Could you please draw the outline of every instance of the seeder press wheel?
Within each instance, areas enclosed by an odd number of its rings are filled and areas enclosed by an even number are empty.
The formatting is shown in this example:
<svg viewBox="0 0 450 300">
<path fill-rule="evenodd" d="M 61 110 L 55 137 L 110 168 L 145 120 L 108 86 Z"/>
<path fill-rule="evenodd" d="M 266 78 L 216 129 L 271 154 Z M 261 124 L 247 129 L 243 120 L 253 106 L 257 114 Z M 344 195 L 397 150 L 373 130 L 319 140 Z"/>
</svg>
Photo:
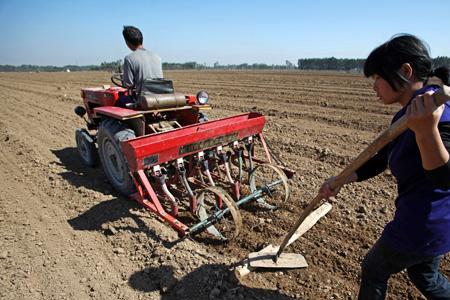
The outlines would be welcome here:
<svg viewBox="0 0 450 300">
<path fill-rule="evenodd" d="M 201 221 L 210 220 L 213 224 L 207 227 L 206 230 L 211 234 L 220 240 L 225 240 L 227 241 L 232 240 L 238 236 L 242 226 L 242 219 L 239 210 L 231 196 L 219 187 L 208 187 L 201 191 L 197 198 L 197 209 L 196 214 Z M 222 207 L 219 207 L 220 200 L 222 203 Z M 228 212 L 223 213 L 224 210 L 228 210 Z"/>
<path fill-rule="evenodd" d="M 249 178 L 249 185 L 252 192 L 262 189 L 264 196 L 260 197 L 256 202 L 261 206 L 273 210 L 282 207 L 285 202 L 290 198 L 290 188 L 287 177 L 281 169 L 271 164 L 267 163 L 268 164 L 261 164 L 255 167 L 251 172 Z"/>
</svg>

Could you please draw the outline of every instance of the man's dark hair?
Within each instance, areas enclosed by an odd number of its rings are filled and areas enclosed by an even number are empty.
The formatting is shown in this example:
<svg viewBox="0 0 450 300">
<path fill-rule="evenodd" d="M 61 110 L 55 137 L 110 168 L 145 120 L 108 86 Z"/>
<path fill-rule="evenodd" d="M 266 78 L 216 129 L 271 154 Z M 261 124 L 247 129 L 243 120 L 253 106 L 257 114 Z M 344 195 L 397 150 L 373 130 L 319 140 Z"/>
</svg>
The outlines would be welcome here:
<svg viewBox="0 0 450 300">
<path fill-rule="evenodd" d="M 131 26 L 124 26 L 123 31 L 123 36 L 126 42 L 127 42 L 131 45 L 136 47 L 142 45 L 143 43 L 143 36 L 141 32 L 138 28 Z"/>
<path fill-rule="evenodd" d="M 388 41 L 379 46 L 372 51 L 366 60 L 364 66 L 364 76 L 369 77 L 376 74 L 387 81 L 394 91 L 398 91 L 398 89 L 403 87 L 410 81 L 401 73 L 401 68 L 404 63 L 409 63 L 412 68 L 416 79 L 425 82 L 432 74 L 432 60 L 429 54 L 428 47 L 425 43 L 415 36 L 408 34 L 401 34 L 395 36 Z"/>
</svg>

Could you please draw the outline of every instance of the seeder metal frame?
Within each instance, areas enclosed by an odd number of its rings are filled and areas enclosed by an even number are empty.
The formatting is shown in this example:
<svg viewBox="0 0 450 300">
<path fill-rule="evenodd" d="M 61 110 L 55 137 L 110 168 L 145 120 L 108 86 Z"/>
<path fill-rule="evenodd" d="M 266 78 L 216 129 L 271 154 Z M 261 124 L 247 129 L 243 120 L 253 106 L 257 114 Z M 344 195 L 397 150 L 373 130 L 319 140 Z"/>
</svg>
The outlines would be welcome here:
<svg viewBox="0 0 450 300">
<path fill-rule="evenodd" d="M 264 196 L 269 196 L 276 186 L 281 185 L 285 190 L 284 201 L 289 197 L 290 190 L 287 180 L 293 175 L 293 171 L 273 164 L 272 158 L 262 133 L 266 118 L 258 113 L 252 112 L 231 117 L 191 125 L 161 133 L 147 135 L 121 142 L 121 147 L 137 191 L 132 198 L 172 226 L 181 236 L 193 235 L 206 230 L 225 239 L 213 226 L 227 215 L 231 214 L 235 224 L 235 236 L 239 231 L 242 223 L 238 207 L 255 200 L 271 208 L 273 207 L 264 202 Z M 201 221 L 189 227 L 178 219 L 180 201 L 173 194 L 175 193 L 188 195 L 190 213 L 199 217 Z M 267 166 L 278 174 L 276 179 L 263 185 L 257 185 L 252 177 L 260 166 Z M 199 204 L 203 203 L 202 188 L 215 194 L 217 209 L 207 214 Z M 241 184 L 245 181 L 250 184 L 251 193 L 241 198 Z M 254 147 L 257 140 L 263 147 L 263 158 L 256 157 Z M 237 175 L 233 177 L 230 170 L 233 164 L 237 169 Z M 248 177 L 244 179 L 244 172 L 248 172 Z"/>
</svg>

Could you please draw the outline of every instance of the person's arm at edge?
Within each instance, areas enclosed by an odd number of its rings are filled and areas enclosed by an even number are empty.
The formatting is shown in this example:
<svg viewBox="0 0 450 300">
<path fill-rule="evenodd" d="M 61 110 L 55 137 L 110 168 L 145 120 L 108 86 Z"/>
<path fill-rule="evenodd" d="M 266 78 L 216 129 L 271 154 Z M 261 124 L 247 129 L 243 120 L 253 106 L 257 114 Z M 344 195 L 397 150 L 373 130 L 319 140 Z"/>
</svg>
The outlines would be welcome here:
<svg viewBox="0 0 450 300">
<path fill-rule="evenodd" d="M 438 133 L 435 133 L 427 137 L 416 138 L 420 151 L 425 154 L 421 156 L 425 174 L 436 188 L 443 189 L 445 190 L 450 189 L 450 163 L 449 159 L 450 147 L 450 122 L 446 123 L 440 123 L 438 126 Z"/>
<path fill-rule="evenodd" d="M 432 95 L 434 92 L 430 91 L 415 97 L 411 102 L 406 111 L 407 120 L 409 128 L 414 131 L 416 141 L 421 157 L 422 166 L 426 175 L 431 181 L 435 188 L 450 189 L 450 175 L 449 156 L 448 143 L 449 137 L 448 128 L 445 124 L 449 122 L 439 123 L 445 109 L 445 105 L 438 106 L 437 108 Z"/>
</svg>

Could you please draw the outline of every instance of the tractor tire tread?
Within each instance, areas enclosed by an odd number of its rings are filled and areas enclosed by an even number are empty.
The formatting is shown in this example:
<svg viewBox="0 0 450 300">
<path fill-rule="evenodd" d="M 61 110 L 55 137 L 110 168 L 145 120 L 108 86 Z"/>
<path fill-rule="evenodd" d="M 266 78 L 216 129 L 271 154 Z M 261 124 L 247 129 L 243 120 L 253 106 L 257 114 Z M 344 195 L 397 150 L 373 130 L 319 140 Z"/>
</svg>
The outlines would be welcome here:
<svg viewBox="0 0 450 300">
<path fill-rule="evenodd" d="M 135 138 L 135 134 L 133 130 L 129 129 L 126 125 L 119 121 L 114 119 L 105 118 L 105 119 L 101 121 L 99 126 L 98 135 L 99 155 L 106 175 L 109 181 L 114 187 L 118 192 L 126 196 L 133 194 L 136 190 L 133 180 L 129 174 L 128 167 L 127 163 L 121 151 L 120 146 L 120 142 Z M 123 163 L 126 167 L 127 173 L 125 177 L 125 181 L 123 185 L 118 185 L 115 181 L 111 176 L 105 166 L 104 159 L 102 151 L 102 143 L 105 138 L 109 138 L 117 149 L 121 159 Z"/>
</svg>

